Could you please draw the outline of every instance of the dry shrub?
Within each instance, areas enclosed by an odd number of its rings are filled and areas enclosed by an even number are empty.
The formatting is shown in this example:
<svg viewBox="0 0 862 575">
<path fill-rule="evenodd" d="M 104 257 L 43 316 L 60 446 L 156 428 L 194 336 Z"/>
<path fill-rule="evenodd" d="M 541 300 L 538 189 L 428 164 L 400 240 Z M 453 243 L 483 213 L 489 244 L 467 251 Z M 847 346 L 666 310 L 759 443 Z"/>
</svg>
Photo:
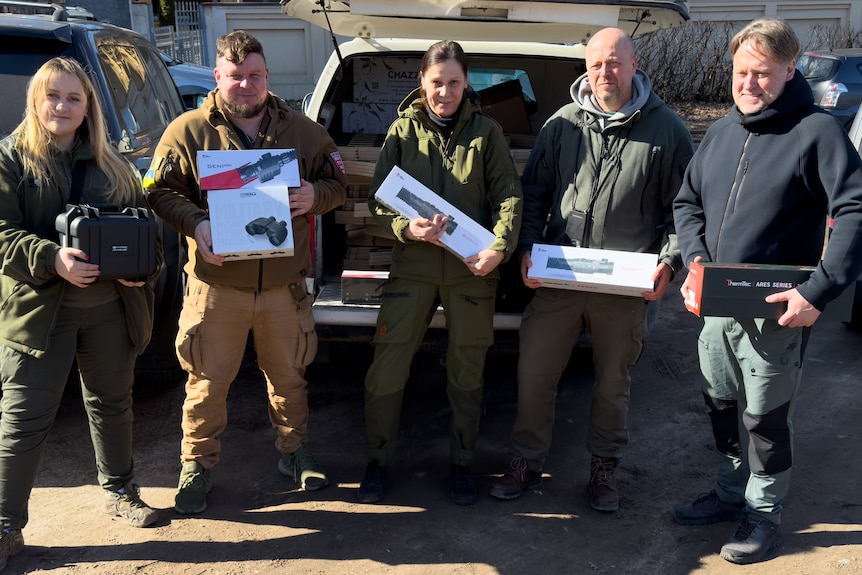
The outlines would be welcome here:
<svg viewBox="0 0 862 575">
<path fill-rule="evenodd" d="M 740 27 L 729 22 L 689 21 L 685 26 L 657 31 L 634 38 L 640 66 L 651 78 L 654 91 L 668 103 L 697 102 L 728 102 L 732 67 L 729 51 L 730 40 Z M 815 25 L 810 30 L 805 50 L 832 50 L 862 46 L 862 32 L 845 25 Z"/>
</svg>

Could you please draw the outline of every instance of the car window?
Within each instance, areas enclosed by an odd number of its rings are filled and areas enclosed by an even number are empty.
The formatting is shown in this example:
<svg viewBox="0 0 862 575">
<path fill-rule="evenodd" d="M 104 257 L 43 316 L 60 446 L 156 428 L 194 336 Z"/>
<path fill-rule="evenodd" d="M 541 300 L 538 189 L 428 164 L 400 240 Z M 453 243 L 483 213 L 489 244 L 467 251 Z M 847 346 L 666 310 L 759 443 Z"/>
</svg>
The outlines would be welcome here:
<svg viewBox="0 0 862 575">
<path fill-rule="evenodd" d="M 390 124 L 396 119 L 398 106 L 406 96 L 420 84 L 418 71 L 421 64 L 421 55 L 401 56 L 392 55 L 376 57 L 359 57 L 348 61 L 344 81 L 332 87 L 328 100 L 342 103 L 331 108 L 331 125 L 327 126 L 337 142 L 343 144 L 350 140 L 351 134 L 382 135 L 386 133 Z M 527 116 L 535 112 L 537 99 L 528 72 L 523 69 L 512 67 L 480 65 L 470 68 L 468 78 L 469 85 L 479 93 L 484 111 L 502 123 L 505 130 L 510 127 L 519 133 L 530 133 Z M 501 102 L 515 100 L 513 107 L 495 105 Z M 475 54 L 470 61 L 482 61 L 481 57 Z M 514 124 L 508 120 L 519 120 Z"/>
<path fill-rule="evenodd" d="M 117 107 L 124 136 L 133 147 L 149 143 L 152 134 L 156 139 L 168 124 L 183 109 L 174 107 L 178 104 L 159 97 L 160 94 L 170 94 L 159 74 L 164 67 L 159 60 L 159 68 L 145 62 L 145 52 L 130 44 L 117 43 L 111 37 L 98 43 L 98 56 L 105 74 L 105 78 Z"/>
<path fill-rule="evenodd" d="M 802 73 L 805 79 L 811 81 L 820 81 L 832 78 L 835 74 L 840 64 L 837 60 L 810 55 L 802 55 L 797 62 L 797 67 Z"/>
<path fill-rule="evenodd" d="M 0 96 L 4 104 L 0 112 L 0 137 L 5 137 L 21 122 L 26 102 L 26 87 L 30 79 L 44 62 L 57 55 L 71 55 L 66 52 L 71 50 L 68 42 L 54 42 L 47 40 L 22 37 L 12 42 L 5 42 L 0 49 Z"/>
<path fill-rule="evenodd" d="M 528 103 L 536 101 L 536 97 L 527 72 L 523 70 L 514 69 L 492 68 L 471 68 L 468 73 L 468 80 L 471 87 L 475 90 L 479 92 L 488 88 L 513 80 L 517 80 L 521 83 L 521 88 L 524 99 Z"/>
</svg>

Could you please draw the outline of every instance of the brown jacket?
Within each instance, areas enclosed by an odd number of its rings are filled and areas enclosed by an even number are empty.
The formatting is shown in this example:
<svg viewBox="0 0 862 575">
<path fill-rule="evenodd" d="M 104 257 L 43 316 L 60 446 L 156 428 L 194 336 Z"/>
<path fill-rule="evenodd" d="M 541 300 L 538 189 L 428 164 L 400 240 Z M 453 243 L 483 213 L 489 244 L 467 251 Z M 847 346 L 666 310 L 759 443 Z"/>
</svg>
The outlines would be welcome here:
<svg viewBox="0 0 862 575">
<path fill-rule="evenodd" d="M 198 185 L 199 177 L 196 159 L 198 150 L 218 150 L 245 149 L 242 141 L 221 110 L 222 103 L 217 89 L 210 93 L 201 108 L 187 112 L 172 122 L 162 136 L 144 183 L 152 210 L 173 228 L 187 237 L 189 259 L 185 269 L 188 274 L 208 283 L 259 290 L 295 283 L 312 274 L 311 246 L 311 227 L 305 215 L 292 219 L 295 255 L 291 257 L 226 261 L 222 266 L 215 266 L 198 257 L 194 231 L 200 221 L 209 218 L 207 198 Z M 323 127 L 293 110 L 281 99 L 270 93 L 261 127 L 266 127 L 263 148 L 296 149 L 301 178 L 312 183 L 315 190 L 315 201 L 309 215 L 323 214 L 344 203 L 347 181 L 336 145 Z"/>
</svg>

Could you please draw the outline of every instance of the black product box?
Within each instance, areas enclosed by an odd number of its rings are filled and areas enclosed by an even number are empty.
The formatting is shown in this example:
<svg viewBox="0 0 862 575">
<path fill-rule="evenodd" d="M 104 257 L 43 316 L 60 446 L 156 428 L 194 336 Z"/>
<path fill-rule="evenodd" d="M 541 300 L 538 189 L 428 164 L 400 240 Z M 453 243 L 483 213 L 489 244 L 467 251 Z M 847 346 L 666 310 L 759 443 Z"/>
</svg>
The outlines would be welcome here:
<svg viewBox="0 0 862 575">
<path fill-rule="evenodd" d="M 67 205 L 67 210 L 55 217 L 55 229 L 59 233 L 61 246 L 80 249 L 88 255 L 88 262 L 100 265 L 100 280 L 126 279 L 131 280 L 143 280 L 157 270 L 158 226 L 154 216 L 146 208 L 109 206 Z"/>
<path fill-rule="evenodd" d="M 694 278 L 694 289 L 690 290 L 685 300 L 686 309 L 699 316 L 748 317 L 778 319 L 786 310 L 786 302 L 768 303 L 764 300 L 767 295 L 792 289 L 805 282 L 816 268 L 811 267 L 772 265 L 740 264 L 693 263 L 690 267 L 690 276 Z M 851 286 L 838 297 L 828 304 L 818 320 L 849 321 L 851 316 L 855 287 Z"/>
<path fill-rule="evenodd" d="M 342 303 L 349 304 L 381 304 L 383 299 L 383 289 L 389 280 L 387 271 L 366 271 L 344 270 L 341 277 L 342 289 Z"/>
</svg>

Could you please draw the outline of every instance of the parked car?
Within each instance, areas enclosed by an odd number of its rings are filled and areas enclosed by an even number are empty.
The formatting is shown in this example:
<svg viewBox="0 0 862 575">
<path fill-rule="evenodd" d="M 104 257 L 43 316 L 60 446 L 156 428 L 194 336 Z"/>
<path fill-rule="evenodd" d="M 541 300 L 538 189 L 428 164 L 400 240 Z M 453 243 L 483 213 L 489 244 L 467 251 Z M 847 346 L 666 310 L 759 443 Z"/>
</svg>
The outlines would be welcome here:
<svg viewBox="0 0 862 575">
<path fill-rule="evenodd" d="M 811 86 L 814 96 L 815 102 L 838 118 L 846 128 L 849 128 L 862 100 L 862 48 L 826 52 L 807 51 L 802 54 L 797 61 L 797 67 Z"/>
<path fill-rule="evenodd" d="M 161 55 L 180 93 L 187 110 L 198 108 L 202 104 L 208 93 L 216 87 L 216 83 L 213 69 L 202 65 L 186 63 L 163 53 Z"/>
<path fill-rule="evenodd" d="M 0 83 L 3 87 L 4 104 L 0 109 L 0 137 L 6 137 L 23 119 L 26 87 L 30 78 L 44 62 L 55 56 L 67 56 L 77 59 L 89 73 L 102 104 L 110 137 L 121 153 L 140 170 L 148 169 L 154 149 L 167 125 L 185 110 L 178 90 L 158 50 L 147 39 L 132 31 L 89 19 L 84 11 L 67 9 L 60 5 L 27 3 L 28 11 L 41 10 L 41 14 L 0 14 Z M 174 352 L 174 341 L 182 298 L 182 265 L 185 255 L 178 234 L 158 220 L 167 263 L 156 285 L 157 308 L 153 339 L 135 366 L 138 380 L 155 381 L 176 381 L 182 374 Z M 0 9 L 17 9 L 22 3 L 0 1 Z"/>
<path fill-rule="evenodd" d="M 330 30 L 333 34 L 357 38 L 340 45 L 328 61 L 314 89 L 302 102 L 306 115 L 325 126 L 341 150 L 349 180 L 347 205 L 316 220 L 314 245 L 316 297 L 313 309 L 321 339 L 359 341 L 372 337 L 379 305 L 343 303 L 341 277 L 344 270 L 387 270 L 387 246 L 393 242 L 376 231 L 365 202 L 373 166 L 390 123 L 396 118 L 398 103 L 419 84 L 420 59 L 428 47 L 441 38 L 459 40 L 470 60 L 469 84 L 479 91 L 484 112 L 498 120 L 507 136 L 518 172 L 523 170 L 536 136 L 547 118 L 570 100 L 569 86 L 585 69 L 584 44 L 594 32 L 607 26 L 618 26 L 635 35 L 684 23 L 689 18 L 683 2 L 626 0 L 598 3 L 507 1 L 419 0 L 411 4 L 410 16 L 405 16 L 400 6 L 378 3 L 355 14 L 347 1 L 282 0 L 283 12 Z M 521 313 L 531 294 L 522 284 L 518 262 L 512 259 L 503 266 L 494 324 L 499 336 L 518 330 Z M 440 310 L 429 324 L 435 329 L 446 325 Z M 436 39 L 426 39 L 431 30 Z"/>
</svg>

